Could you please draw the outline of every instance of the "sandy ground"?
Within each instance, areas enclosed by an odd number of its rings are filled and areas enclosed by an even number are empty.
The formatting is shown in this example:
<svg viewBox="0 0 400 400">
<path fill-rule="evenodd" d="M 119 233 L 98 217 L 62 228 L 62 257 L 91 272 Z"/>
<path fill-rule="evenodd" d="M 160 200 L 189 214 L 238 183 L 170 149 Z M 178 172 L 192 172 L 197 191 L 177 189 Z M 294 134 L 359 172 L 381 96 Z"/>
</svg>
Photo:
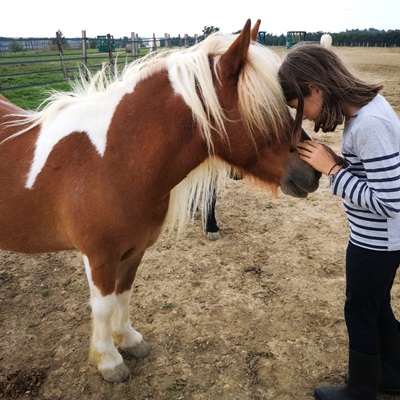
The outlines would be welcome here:
<svg viewBox="0 0 400 400">
<path fill-rule="evenodd" d="M 343 316 L 344 286 L 344 256 L 349 231 L 340 199 L 331 195 L 323 177 L 319 190 L 305 199 L 296 199 L 280 195 L 276 200 L 268 193 L 241 181 L 231 180 L 217 202 L 217 214 L 223 238 L 214 242 L 206 240 L 199 221 L 188 227 L 179 241 L 164 236 L 146 253 L 135 282 L 131 308 L 132 321 L 152 348 L 150 355 L 143 360 L 127 359 L 133 376 L 123 384 L 106 383 L 88 361 L 91 324 L 88 289 L 81 257 L 75 252 L 28 256 L 0 251 L 0 399 L 119 399 L 141 400 L 148 399 L 310 400 L 315 387 L 322 384 L 341 384 L 347 368 L 347 338 Z M 366 78 L 386 82 L 384 93 L 400 115 L 400 49 L 368 48 L 339 48 L 338 52 Z M 312 134 L 338 150 L 341 133 L 339 129 L 331 134 Z M 394 307 L 400 319 L 400 281 L 398 276 L 393 289 Z M 380 394 L 379 400 L 397 398 Z"/>
</svg>

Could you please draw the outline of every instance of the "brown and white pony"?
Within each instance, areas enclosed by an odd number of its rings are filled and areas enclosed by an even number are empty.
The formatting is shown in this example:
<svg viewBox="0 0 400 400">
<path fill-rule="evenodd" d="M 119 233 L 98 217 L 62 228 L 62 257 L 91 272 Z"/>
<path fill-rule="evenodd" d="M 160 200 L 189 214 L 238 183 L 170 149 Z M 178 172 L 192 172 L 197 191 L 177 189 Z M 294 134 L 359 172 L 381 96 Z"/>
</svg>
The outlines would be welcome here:
<svg viewBox="0 0 400 400">
<path fill-rule="evenodd" d="M 277 77 L 280 60 L 275 53 L 256 43 L 259 20 L 252 31 L 249 19 L 240 34 L 230 36 L 214 35 L 192 48 L 163 53 L 135 61 L 119 73 L 108 74 L 105 69 L 97 73 L 87 82 L 83 79 L 69 93 L 53 93 L 45 105 L 35 112 L 23 110 L 0 97 L 0 248 L 8 251 L 30 253 L 49 252 L 76 249 L 82 253 L 90 288 L 93 325 L 91 356 L 104 378 L 109 381 L 120 382 L 129 378 L 130 371 L 117 348 L 139 357 L 145 357 L 150 349 L 139 332 L 132 328 L 129 318 L 129 303 L 135 274 L 146 249 L 155 243 L 163 228 L 173 228 L 173 232 L 180 230 L 191 216 L 192 202 L 199 203 L 201 194 L 209 196 L 207 189 L 213 183 L 220 187 L 232 167 L 256 182 L 265 183 L 275 194 L 280 186 L 285 194 L 302 197 L 317 189 L 320 175 L 291 152 L 299 139 L 292 132 L 292 119 L 285 103 Z"/>
</svg>

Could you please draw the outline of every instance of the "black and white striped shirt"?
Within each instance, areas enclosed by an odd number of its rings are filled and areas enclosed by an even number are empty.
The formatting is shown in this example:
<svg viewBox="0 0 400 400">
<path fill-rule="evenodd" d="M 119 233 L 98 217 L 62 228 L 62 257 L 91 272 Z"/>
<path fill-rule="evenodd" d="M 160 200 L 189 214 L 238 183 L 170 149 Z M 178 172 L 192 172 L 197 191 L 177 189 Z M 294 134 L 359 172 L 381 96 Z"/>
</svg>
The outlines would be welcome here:
<svg viewBox="0 0 400 400">
<path fill-rule="evenodd" d="M 332 188 L 334 194 L 343 198 L 345 208 L 351 231 L 350 240 L 353 244 L 373 250 L 386 251 L 400 250 L 400 119 L 383 96 L 377 95 L 370 103 L 360 109 L 355 117 L 346 122 L 343 133 L 342 142 L 342 153 L 349 166 L 339 171 L 334 180 Z"/>
</svg>

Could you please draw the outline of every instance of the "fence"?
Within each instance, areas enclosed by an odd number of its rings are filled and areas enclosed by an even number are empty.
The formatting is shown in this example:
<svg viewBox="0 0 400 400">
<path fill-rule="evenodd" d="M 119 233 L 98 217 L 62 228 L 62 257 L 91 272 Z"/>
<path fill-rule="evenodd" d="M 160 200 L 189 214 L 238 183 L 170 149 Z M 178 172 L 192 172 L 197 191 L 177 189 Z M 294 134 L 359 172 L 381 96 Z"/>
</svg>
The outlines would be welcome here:
<svg viewBox="0 0 400 400">
<path fill-rule="evenodd" d="M 131 38 L 115 39 L 109 34 L 103 37 L 91 38 L 86 38 L 86 31 L 82 31 L 82 38 L 62 39 L 60 31 L 56 33 L 56 38 L 52 39 L 46 38 L 13 39 L 0 37 L 0 93 L 20 89 L 68 82 L 69 80 L 77 77 L 82 70 L 87 76 L 87 71 L 95 72 L 106 62 L 112 65 L 123 64 L 142 56 L 150 51 L 155 51 L 160 47 L 170 48 L 174 46 L 187 47 L 197 43 L 199 39 L 196 34 L 192 39 L 186 34 L 182 40 L 180 36 L 172 39 L 169 34 L 165 34 L 163 38 L 156 38 L 154 33 L 152 38 L 140 38 L 135 32 L 131 32 Z"/>
</svg>

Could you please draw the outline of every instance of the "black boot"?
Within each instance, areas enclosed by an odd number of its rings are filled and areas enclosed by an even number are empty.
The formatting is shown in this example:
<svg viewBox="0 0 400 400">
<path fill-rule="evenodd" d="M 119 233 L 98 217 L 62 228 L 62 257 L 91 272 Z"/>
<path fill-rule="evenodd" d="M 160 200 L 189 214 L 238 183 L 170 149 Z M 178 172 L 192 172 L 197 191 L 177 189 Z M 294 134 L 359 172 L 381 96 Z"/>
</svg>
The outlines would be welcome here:
<svg viewBox="0 0 400 400">
<path fill-rule="evenodd" d="M 346 385 L 338 387 L 320 387 L 315 390 L 314 395 L 317 400 L 376 400 L 379 382 L 380 360 L 380 355 L 372 356 L 363 354 L 350 350 L 349 355 L 349 372 L 348 381 Z"/>
<path fill-rule="evenodd" d="M 391 337 L 382 337 L 380 342 L 381 358 L 381 379 L 379 387 L 380 390 L 392 394 L 400 394 L 400 332 L 396 335 Z"/>
</svg>

